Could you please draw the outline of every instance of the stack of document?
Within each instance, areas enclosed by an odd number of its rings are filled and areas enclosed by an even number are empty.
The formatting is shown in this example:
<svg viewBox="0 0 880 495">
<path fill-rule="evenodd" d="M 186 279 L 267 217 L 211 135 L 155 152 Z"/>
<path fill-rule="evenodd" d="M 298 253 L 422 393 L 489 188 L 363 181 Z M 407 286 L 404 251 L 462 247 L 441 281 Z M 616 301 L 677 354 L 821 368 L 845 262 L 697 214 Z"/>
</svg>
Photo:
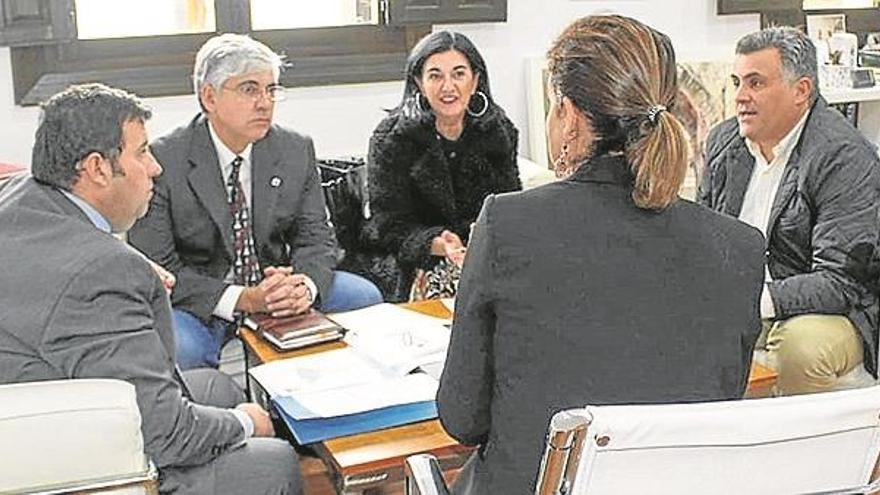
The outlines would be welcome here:
<svg viewBox="0 0 880 495">
<path fill-rule="evenodd" d="M 436 379 L 439 379 L 446 356 L 450 338 L 449 320 L 434 317 L 385 303 L 350 312 L 333 314 L 331 318 L 338 324 L 349 330 L 344 341 L 365 355 L 380 363 L 396 374 L 402 375 L 414 371 L 424 371 Z"/>
<path fill-rule="evenodd" d="M 305 444 L 342 436 L 390 427 L 436 417 L 435 397 L 450 338 L 449 321 L 425 315 L 390 304 L 381 304 L 359 310 L 327 315 L 334 322 L 348 330 L 345 340 L 349 347 L 277 361 L 252 368 L 249 373 L 266 391 L 299 443 Z"/>
<path fill-rule="evenodd" d="M 272 398 L 291 398 L 292 407 L 285 410 L 298 419 L 340 416 L 407 403 L 433 400 L 436 394 L 438 381 L 423 373 L 398 375 L 350 347 L 295 358 L 280 360 L 252 368 L 249 372 Z"/>
</svg>

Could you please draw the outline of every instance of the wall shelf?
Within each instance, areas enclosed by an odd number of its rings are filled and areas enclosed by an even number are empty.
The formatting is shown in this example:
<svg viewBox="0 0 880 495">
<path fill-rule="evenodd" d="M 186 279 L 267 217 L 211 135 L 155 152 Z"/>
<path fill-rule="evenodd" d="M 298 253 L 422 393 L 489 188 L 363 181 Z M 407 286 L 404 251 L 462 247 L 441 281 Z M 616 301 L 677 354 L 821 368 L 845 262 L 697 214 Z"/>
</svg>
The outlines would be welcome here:
<svg viewBox="0 0 880 495">
<path fill-rule="evenodd" d="M 875 85 L 875 87 L 854 89 L 850 88 L 838 89 L 820 89 L 820 92 L 829 104 L 853 102 L 860 102 L 876 100 L 880 100 L 880 86 Z"/>
<path fill-rule="evenodd" d="M 825 89 L 819 91 L 829 104 L 846 103 L 859 103 L 857 127 L 865 137 L 880 149 L 880 84 L 873 87 L 856 89 L 847 88 L 839 89 Z"/>
</svg>

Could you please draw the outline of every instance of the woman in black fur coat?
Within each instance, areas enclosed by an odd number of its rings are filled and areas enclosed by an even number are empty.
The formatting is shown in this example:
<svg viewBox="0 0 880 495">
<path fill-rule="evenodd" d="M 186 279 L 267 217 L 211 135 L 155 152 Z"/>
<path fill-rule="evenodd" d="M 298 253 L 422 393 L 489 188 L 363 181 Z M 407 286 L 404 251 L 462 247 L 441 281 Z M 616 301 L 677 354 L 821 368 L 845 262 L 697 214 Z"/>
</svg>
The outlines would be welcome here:
<svg viewBox="0 0 880 495">
<path fill-rule="evenodd" d="M 373 133 L 368 156 L 369 195 L 372 215 L 365 233 L 375 252 L 362 272 L 379 284 L 388 300 L 399 301 L 407 297 L 417 268 L 430 269 L 442 259 L 460 267 L 463 260 L 472 222 L 476 219 L 485 197 L 490 194 L 521 189 L 516 160 L 518 131 L 492 98 L 484 60 L 470 40 L 458 33 L 444 31 L 428 35 L 415 46 L 407 61 L 405 90 L 401 103 L 386 116 Z"/>
</svg>

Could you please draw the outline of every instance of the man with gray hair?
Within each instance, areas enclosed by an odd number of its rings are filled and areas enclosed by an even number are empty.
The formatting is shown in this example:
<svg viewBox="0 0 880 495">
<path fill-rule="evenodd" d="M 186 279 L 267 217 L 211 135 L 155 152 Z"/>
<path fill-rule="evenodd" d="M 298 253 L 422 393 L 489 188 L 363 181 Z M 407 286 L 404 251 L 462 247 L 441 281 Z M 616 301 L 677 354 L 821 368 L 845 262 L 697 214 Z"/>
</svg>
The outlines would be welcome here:
<svg viewBox="0 0 880 495">
<path fill-rule="evenodd" d="M 192 121 L 158 139 L 151 148 L 166 172 L 158 179 L 149 214 L 130 230 L 129 241 L 178 277 L 172 294 L 178 362 L 184 369 L 204 366 L 217 367 L 220 348 L 233 334 L 238 315 L 264 312 L 279 317 L 302 313 L 314 306 L 325 311 L 345 311 L 381 302 L 381 294 L 370 281 L 349 273 L 333 270 L 337 261 L 335 236 L 327 217 L 311 139 L 272 123 L 275 103 L 284 98 L 284 88 L 278 82 L 283 60 L 263 44 L 244 35 L 226 34 L 210 38 L 197 53 L 194 69 L 194 86 L 202 111 Z"/>
<path fill-rule="evenodd" d="M 766 352 L 767 363 L 778 371 L 777 393 L 782 395 L 816 392 L 856 386 L 870 382 L 865 370 L 877 377 L 877 337 L 878 307 L 875 262 L 878 239 L 878 205 L 880 185 L 880 163 L 871 144 L 818 94 L 816 49 L 802 31 L 788 27 L 772 27 L 747 35 L 738 42 L 733 73 L 736 116 L 714 128 L 706 144 L 706 168 L 697 201 L 713 209 L 732 215 L 764 232 L 766 239 L 766 281 L 760 302 L 764 328 L 756 348 Z"/>
<path fill-rule="evenodd" d="M 163 171 L 148 149 L 145 123 L 151 113 L 134 95 L 96 83 L 71 87 L 47 100 L 36 133 L 32 159 L 32 175 L 13 179 L 0 192 L 0 263 L 4 268 L 4 283 L 0 285 L 0 307 L 7 308 L 0 329 L 0 383 L 86 378 L 117 378 L 135 386 L 145 452 L 160 470 L 160 492 L 184 494 L 300 493 L 297 457 L 288 443 L 271 437 L 275 433 L 266 411 L 256 404 L 244 402 L 244 394 L 228 377 L 212 369 L 179 373 L 174 364 L 174 338 L 167 287 L 142 255 L 110 234 L 124 232 L 147 211 L 155 179 Z"/>
</svg>

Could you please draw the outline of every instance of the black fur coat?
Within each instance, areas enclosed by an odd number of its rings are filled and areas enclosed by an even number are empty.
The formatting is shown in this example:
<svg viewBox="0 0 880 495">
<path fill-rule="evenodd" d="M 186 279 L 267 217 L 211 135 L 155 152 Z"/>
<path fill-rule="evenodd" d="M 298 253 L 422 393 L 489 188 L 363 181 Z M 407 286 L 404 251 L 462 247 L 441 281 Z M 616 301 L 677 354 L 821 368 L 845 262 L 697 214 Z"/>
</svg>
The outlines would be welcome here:
<svg viewBox="0 0 880 495">
<path fill-rule="evenodd" d="M 405 118 L 397 112 L 391 112 L 378 126 L 371 137 L 368 159 L 369 192 L 371 216 L 363 232 L 368 253 L 361 253 L 355 267 L 348 263 L 344 267 L 366 276 L 378 284 L 388 300 L 399 301 L 407 296 L 416 268 L 428 268 L 439 260 L 429 253 L 431 240 L 445 229 L 455 232 L 466 245 L 471 225 L 476 219 L 486 195 L 522 189 L 516 161 L 518 131 L 500 107 L 493 105 L 481 119 L 466 117 L 465 128 L 451 150 L 438 136 L 432 118 L 419 120 Z"/>
</svg>

